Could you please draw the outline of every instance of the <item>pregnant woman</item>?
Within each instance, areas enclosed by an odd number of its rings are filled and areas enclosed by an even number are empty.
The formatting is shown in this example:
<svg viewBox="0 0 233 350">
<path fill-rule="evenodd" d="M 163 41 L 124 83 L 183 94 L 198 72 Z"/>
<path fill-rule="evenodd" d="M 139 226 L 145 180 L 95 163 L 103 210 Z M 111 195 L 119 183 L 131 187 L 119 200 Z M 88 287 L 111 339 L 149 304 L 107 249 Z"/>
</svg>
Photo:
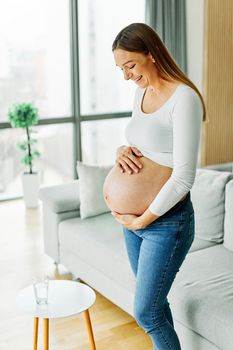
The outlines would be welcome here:
<svg viewBox="0 0 233 350">
<path fill-rule="evenodd" d="M 202 120 L 205 120 L 205 107 L 201 94 L 195 86 L 178 67 L 153 29 L 142 23 L 133 23 L 120 31 L 113 43 L 112 48 L 116 64 L 122 71 L 126 80 L 132 80 L 138 87 L 135 94 L 132 117 L 126 129 L 127 146 L 121 146 L 117 151 L 116 164 L 106 178 L 103 191 L 106 202 L 116 220 L 123 225 L 123 230 L 128 254 L 131 266 L 136 278 L 136 286 L 134 304 L 134 313 L 136 321 L 150 336 L 155 350 L 181 350 L 180 343 L 173 325 L 173 320 L 167 296 L 177 273 L 194 239 L 194 213 L 190 193 L 195 177 Z"/>
</svg>

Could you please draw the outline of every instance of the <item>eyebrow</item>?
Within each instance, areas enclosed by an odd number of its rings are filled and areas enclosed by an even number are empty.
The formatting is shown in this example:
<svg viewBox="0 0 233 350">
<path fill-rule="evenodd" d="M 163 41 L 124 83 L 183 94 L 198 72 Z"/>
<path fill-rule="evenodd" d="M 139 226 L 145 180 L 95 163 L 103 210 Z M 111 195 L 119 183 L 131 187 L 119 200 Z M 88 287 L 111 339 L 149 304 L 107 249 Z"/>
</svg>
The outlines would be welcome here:
<svg viewBox="0 0 233 350">
<path fill-rule="evenodd" d="M 133 62 L 133 60 L 130 60 L 122 64 L 122 66 L 126 65 L 128 63 Z M 117 63 L 116 66 L 118 66 Z"/>
</svg>

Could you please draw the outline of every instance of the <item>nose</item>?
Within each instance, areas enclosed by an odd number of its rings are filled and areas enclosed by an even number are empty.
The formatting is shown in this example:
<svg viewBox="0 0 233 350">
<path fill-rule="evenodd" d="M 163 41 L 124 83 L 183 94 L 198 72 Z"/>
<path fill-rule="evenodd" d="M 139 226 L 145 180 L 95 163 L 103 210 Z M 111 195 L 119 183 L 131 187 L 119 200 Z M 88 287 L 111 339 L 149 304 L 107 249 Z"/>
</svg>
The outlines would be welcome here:
<svg viewBox="0 0 233 350">
<path fill-rule="evenodd" d="M 129 80 L 132 76 L 132 73 L 126 70 L 123 70 L 124 78 L 125 80 Z"/>
</svg>

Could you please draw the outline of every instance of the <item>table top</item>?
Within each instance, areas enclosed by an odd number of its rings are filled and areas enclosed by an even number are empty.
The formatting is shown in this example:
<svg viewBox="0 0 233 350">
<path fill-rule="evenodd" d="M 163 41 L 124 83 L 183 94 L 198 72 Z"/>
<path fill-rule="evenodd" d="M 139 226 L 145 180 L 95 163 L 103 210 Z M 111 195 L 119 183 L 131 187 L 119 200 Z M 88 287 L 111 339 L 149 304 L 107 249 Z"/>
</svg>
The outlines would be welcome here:
<svg viewBox="0 0 233 350">
<path fill-rule="evenodd" d="M 77 314 L 82 312 L 86 310 L 91 307 L 94 303 L 96 298 L 95 292 L 88 286 L 82 283 L 73 281 L 63 280 L 49 280 L 48 299 L 48 304 L 44 305 L 38 305 L 36 302 L 33 287 L 32 285 L 28 286 L 20 291 L 17 297 L 17 305 L 22 311 L 26 312 L 34 317 L 49 318 L 54 318 L 65 317 Z"/>
</svg>

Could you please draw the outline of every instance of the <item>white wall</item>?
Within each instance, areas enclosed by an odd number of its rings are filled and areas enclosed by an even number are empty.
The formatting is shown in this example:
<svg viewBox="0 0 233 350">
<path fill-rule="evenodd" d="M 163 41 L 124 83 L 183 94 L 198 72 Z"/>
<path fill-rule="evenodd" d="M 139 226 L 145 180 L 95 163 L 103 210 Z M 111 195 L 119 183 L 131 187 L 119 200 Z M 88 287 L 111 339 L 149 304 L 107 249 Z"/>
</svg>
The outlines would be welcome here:
<svg viewBox="0 0 233 350">
<path fill-rule="evenodd" d="M 203 91 L 203 58 L 204 36 L 204 0 L 186 0 L 187 39 L 187 55 L 188 73 L 188 77 L 194 82 L 201 92 Z"/>
</svg>

